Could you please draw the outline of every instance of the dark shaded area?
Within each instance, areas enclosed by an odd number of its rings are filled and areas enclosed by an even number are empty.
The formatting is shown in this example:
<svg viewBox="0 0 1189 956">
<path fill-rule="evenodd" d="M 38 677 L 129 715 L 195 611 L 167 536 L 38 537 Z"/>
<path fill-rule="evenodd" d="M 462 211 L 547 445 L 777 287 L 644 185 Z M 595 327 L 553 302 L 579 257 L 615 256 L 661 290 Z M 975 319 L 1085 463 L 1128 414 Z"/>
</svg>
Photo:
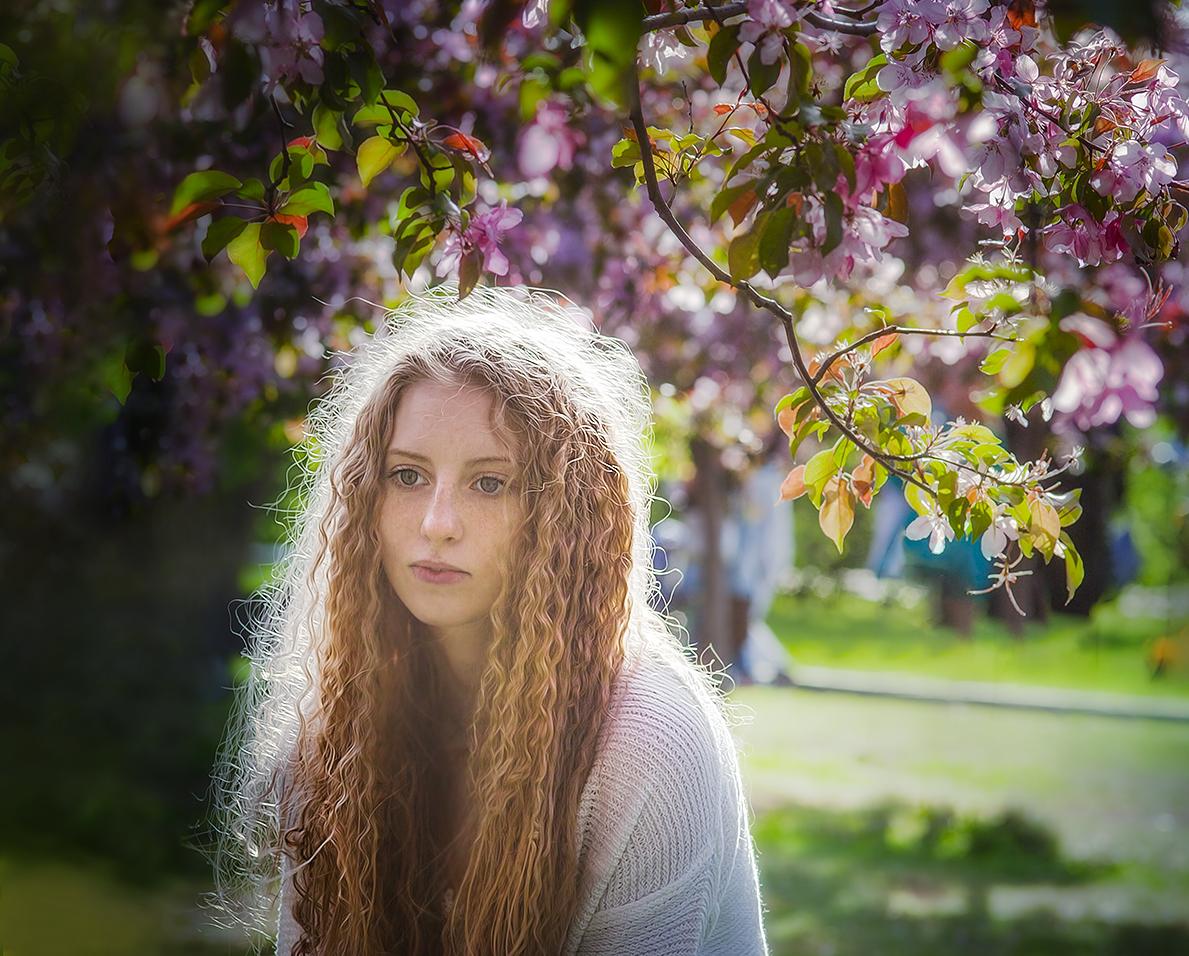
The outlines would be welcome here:
<svg viewBox="0 0 1189 956">
<path fill-rule="evenodd" d="M 55 856 L 95 856 L 111 861 L 124 878 L 148 880 L 168 871 L 205 872 L 205 863 L 189 844 L 199 839 L 210 769 L 229 709 L 229 662 L 242 646 L 230 622 L 240 595 L 236 579 L 258 519 L 248 503 L 269 458 L 263 441 L 248 449 L 227 447 L 220 489 L 202 498 L 147 494 L 139 471 L 130 465 L 159 439 L 168 411 L 168 378 L 162 383 L 140 382 L 114 422 L 81 446 L 84 457 L 65 474 L 27 475 L 32 483 L 10 489 L 0 516 L 0 667 L 0 766 L 9 785 L 0 789 L 0 845 L 4 850 Z"/>
<path fill-rule="evenodd" d="M 987 821 L 961 819 L 947 809 L 887 806 L 847 814 L 792 806 L 761 817 L 754 828 L 766 905 L 774 918 L 769 920 L 769 942 L 773 955 L 830 953 L 834 956 L 1136 956 L 1189 954 L 1189 926 L 1085 921 L 1066 923 L 1042 911 L 1011 920 L 997 920 L 988 906 L 992 886 L 1068 886 L 1088 883 L 1110 875 L 1110 867 L 1071 862 L 1063 857 L 1053 834 L 1015 811 Z"/>
</svg>

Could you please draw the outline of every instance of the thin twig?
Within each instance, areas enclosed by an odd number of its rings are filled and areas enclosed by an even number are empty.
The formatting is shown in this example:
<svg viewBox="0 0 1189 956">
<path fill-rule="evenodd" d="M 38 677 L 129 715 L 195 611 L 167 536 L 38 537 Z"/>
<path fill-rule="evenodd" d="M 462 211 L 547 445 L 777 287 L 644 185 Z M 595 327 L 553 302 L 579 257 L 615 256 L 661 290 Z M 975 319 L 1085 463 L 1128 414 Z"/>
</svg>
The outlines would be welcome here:
<svg viewBox="0 0 1189 956">
<path fill-rule="evenodd" d="M 962 338 L 970 336 L 995 339 L 1007 342 L 1016 342 L 1015 338 L 996 334 L 991 330 L 970 331 L 942 330 L 894 326 L 885 326 L 867 333 L 853 343 L 838 349 L 826 357 L 813 378 L 815 384 L 822 379 L 832 364 L 844 355 L 859 348 L 865 344 L 886 335 L 893 334 L 914 334 Z"/>
</svg>

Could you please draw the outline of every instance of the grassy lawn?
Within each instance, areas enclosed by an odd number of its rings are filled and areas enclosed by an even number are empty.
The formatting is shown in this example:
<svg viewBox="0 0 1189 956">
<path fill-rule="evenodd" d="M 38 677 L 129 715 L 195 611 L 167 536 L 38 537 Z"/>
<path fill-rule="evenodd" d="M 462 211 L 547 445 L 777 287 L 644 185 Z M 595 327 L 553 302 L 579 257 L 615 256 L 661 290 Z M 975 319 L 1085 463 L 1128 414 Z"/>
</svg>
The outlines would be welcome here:
<svg viewBox="0 0 1189 956">
<path fill-rule="evenodd" d="M 5 956 L 247 956 L 250 950 L 245 935 L 216 928 L 210 912 L 201 908 L 199 901 L 210 886 L 191 880 L 178 880 L 154 886 L 132 885 L 118 879 L 104 864 L 20 859 L 0 857 L 0 952 Z"/>
<path fill-rule="evenodd" d="M 800 594 L 782 594 L 775 601 L 767 621 L 797 662 L 801 664 L 878 671 L 899 671 L 962 680 L 1001 681 L 1133 694 L 1189 696 L 1189 668 L 1183 667 L 1153 680 L 1147 660 L 1154 640 L 1184 628 L 1185 621 L 1170 623 L 1162 619 L 1124 616 L 1116 602 L 1099 606 L 1091 618 L 1052 615 L 1048 624 L 1026 623 L 1022 637 L 1014 638 L 1002 622 L 979 614 L 969 639 L 933 624 L 928 600 L 909 607 L 896 600 L 870 601 L 841 590 L 824 597 L 807 590 Z"/>
<path fill-rule="evenodd" d="M 773 956 L 821 954 L 840 956 L 1175 956 L 1189 951 L 1189 725 L 883 699 L 750 686 L 731 695 L 753 718 L 738 730 L 744 744 L 744 771 L 757 817 L 754 827 Z"/>
</svg>

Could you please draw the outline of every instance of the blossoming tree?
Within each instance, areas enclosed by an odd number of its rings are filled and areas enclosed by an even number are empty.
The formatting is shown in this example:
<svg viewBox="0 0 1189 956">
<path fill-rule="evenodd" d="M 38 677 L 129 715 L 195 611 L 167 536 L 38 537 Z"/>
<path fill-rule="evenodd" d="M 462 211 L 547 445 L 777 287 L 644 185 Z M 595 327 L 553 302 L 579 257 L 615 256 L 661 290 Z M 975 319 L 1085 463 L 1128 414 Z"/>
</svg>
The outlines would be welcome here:
<svg viewBox="0 0 1189 956">
<path fill-rule="evenodd" d="M 981 368 L 981 405 L 1021 422 L 1052 419 L 1074 445 L 1077 431 L 1120 420 L 1150 423 L 1163 371 L 1155 327 L 1184 312 L 1178 237 L 1187 221 L 1176 157 L 1189 131 L 1189 114 L 1173 64 L 1145 37 L 1129 45 L 1109 29 L 1026 0 L 879 0 L 861 4 L 776 0 L 710 4 L 688 0 L 495 0 L 458 4 L 377 0 L 195 0 L 176 45 L 140 58 L 120 97 L 128 125 L 168 121 L 181 130 L 228 129 L 174 176 L 168 209 L 116 213 L 110 247 L 141 271 L 184 274 L 201 314 L 235 317 L 240 331 L 301 311 L 271 338 L 253 382 L 318 371 L 323 346 L 348 344 L 352 295 L 399 296 L 401 287 L 453 279 L 464 296 L 481 280 L 559 285 L 638 349 L 653 380 L 686 397 L 708 427 L 743 445 L 760 443 L 755 405 L 771 405 L 795 455 L 783 494 L 811 500 L 823 530 L 841 550 L 859 504 L 866 507 L 894 475 L 917 515 L 908 530 L 937 553 L 958 536 L 973 536 L 996 567 L 991 586 L 1011 588 L 1027 555 L 1063 559 L 1071 594 L 1084 567 L 1066 529 L 1081 513 L 1076 493 L 1062 493 L 1055 481 L 1068 462 L 1018 460 L 987 425 L 974 420 L 935 421 L 934 397 L 912 370 L 926 360 Z M 111 375 L 121 399 L 137 381 L 167 374 L 166 350 L 202 337 L 182 308 L 131 340 Z M 17 204 L 50 174 L 54 144 L 30 127 L 0 153 Z M 187 63 L 191 75 L 170 99 L 150 82 L 171 63 Z M 294 303 L 298 289 L 315 289 L 330 306 L 318 316 Z M 11 84 L 22 77 L 16 53 L 0 47 L 0 70 Z M 1157 4 L 1154 22 L 1174 16 Z"/>
</svg>

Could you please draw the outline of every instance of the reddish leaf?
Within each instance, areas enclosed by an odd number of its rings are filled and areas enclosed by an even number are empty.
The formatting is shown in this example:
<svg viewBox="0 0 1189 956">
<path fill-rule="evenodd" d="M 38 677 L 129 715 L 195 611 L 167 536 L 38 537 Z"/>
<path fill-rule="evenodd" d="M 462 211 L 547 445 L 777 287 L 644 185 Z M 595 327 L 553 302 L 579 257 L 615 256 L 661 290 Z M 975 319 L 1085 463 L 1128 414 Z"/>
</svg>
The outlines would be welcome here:
<svg viewBox="0 0 1189 956">
<path fill-rule="evenodd" d="M 299 238 L 304 238 L 308 228 L 307 217 L 294 215 L 284 215 L 278 213 L 271 217 L 271 221 L 292 225 L 295 227 Z"/>
<path fill-rule="evenodd" d="M 475 286 L 482 274 L 483 268 L 483 254 L 478 248 L 472 247 L 463 256 L 459 268 L 459 276 L 458 291 L 460 300 L 468 296 Z"/>
<path fill-rule="evenodd" d="M 899 333 L 889 333 L 875 339 L 872 344 L 871 353 L 873 358 L 896 341 Z"/>
<path fill-rule="evenodd" d="M 726 104 L 719 104 L 714 106 L 714 111 L 716 115 L 725 115 L 733 112 L 736 107 Z"/>
<path fill-rule="evenodd" d="M 472 156 L 480 163 L 486 163 L 491 154 L 489 148 L 480 140 L 460 132 L 450 134 L 441 144 L 446 147 Z"/>
<path fill-rule="evenodd" d="M 782 484 L 780 501 L 793 500 L 805 494 L 806 486 L 804 479 L 805 465 L 800 465 L 791 470 Z"/>
<path fill-rule="evenodd" d="M 852 483 L 855 491 L 864 506 L 869 508 L 874 494 L 874 478 L 875 460 L 868 454 L 864 454 L 861 463 L 852 471 Z"/>
<path fill-rule="evenodd" d="M 785 408 L 780 411 L 777 416 L 778 424 L 782 431 L 791 438 L 796 425 L 795 421 L 797 413 L 803 403 L 794 406 Z"/>
<path fill-rule="evenodd" d="M 828 481 L 823 489 L 822 502 L 819 512 L 819 524 L 822 530 L 836 545 L 840 554 L 843 550 L 843 542 L 853 523 L 854 515 L 854 497 L 844 476 L 836 476 Z"/>
<path fill-rule="evenodd" d="M 1155 77 L 1164 61 L 1160 59 L 1144 59 L 1133 71 L 1129 78 L 1129 82 L 1144 83 Z"/>
<path fill-rule="evenodd" d="M 1036 28 L 1037 22 L 1034 0 L 1013 0 L 1008 4 L 1007 15 L 1008 19 L 1013 29 L 1018 30 L 1023 26 Z"/>
<path fill-rule="evenodd" d="M 754 189 L 748 189 L 733 201 L 728 208 L 728 211 L 731 216 L 734 225 L 738 226 L 740 222 L 744 219 L 757 202 L 758 198 Z"/>
<path fill-rule="evenodd" d="M 290 147 L 298 147 L 309 148 L 315 141 L 315 137 L 309 136 L 294 138 L 287 145 Z"/>
<path fill-rule="evenodd" d="M 220 203 L 214 202 L 198 202 L 190 205 L 166 221 L 163 227 L 167 233 L 186 223 L 209 213 L 219 207 Z"/>
</svg>

